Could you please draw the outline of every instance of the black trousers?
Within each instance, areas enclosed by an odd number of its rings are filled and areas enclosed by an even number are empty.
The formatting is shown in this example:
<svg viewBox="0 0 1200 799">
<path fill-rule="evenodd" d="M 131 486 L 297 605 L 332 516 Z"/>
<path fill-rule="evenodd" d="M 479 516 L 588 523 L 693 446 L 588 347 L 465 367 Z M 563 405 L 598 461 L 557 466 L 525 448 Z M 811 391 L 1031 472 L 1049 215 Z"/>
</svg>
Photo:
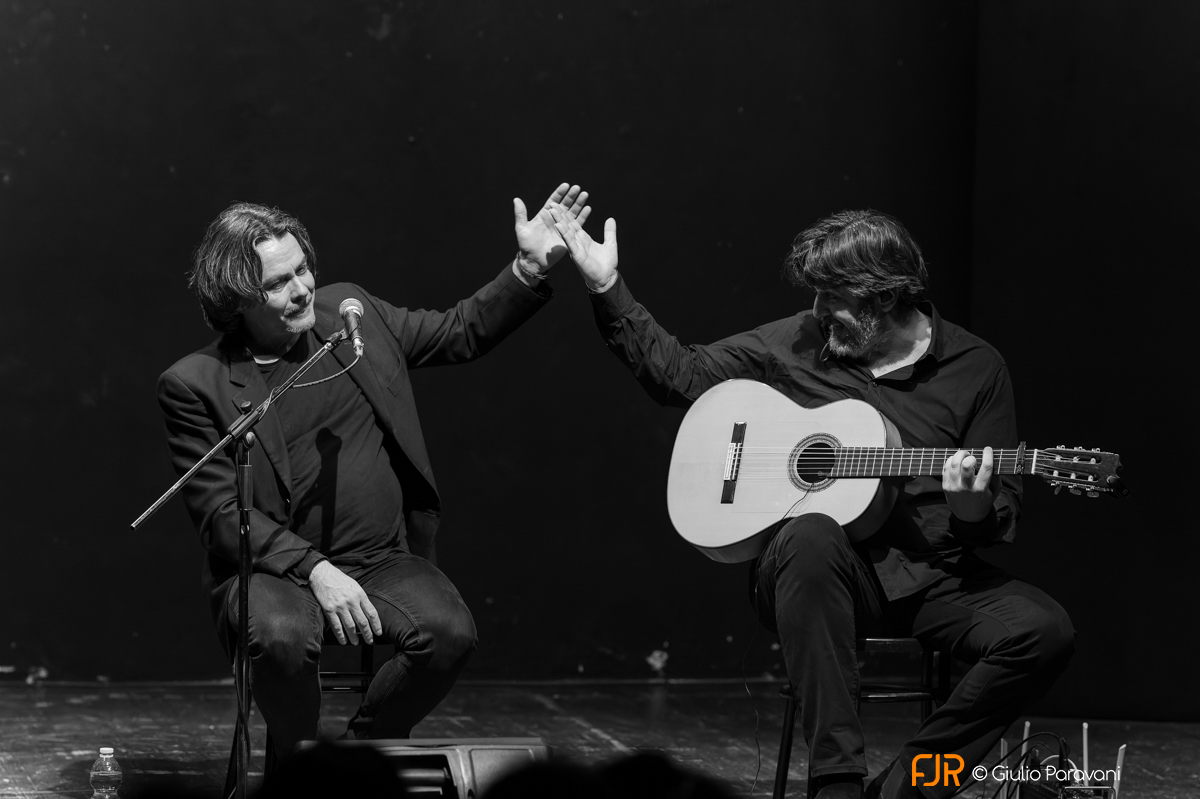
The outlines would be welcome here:
<svg viewBox="0 0 1200 799">
<path fill-rule="evenodd" d="M 793 519 L 776 534 L 757 562 L 751 591 L 761 621 L 779 635 L 788 675 L 799 701 L 800 723 L 809 748 L 812 775 L 867 774 L 862 728 L 854 708 L 859 679 L 855 637 L 888 636 L 917 638 L 928 648 L 949 648 L 955 658 L 974 664 L 946 702 L 931 715 L 898 755 L 897 766 L 904 768 L 889 781 L 912 785 L 908 772 L 915 754 L 958 754 L 965 760 L 964 779 L 980 763 L 1027 704 L 1045 692 L 1062 671 L 1073 652 L 1074 631 L 1066 612 L 1044 592 L 982 562 L 915 595 L 888 602 L 871 565 L 854 550 L 842 528 L 828 516 L 813 513 Z M 947 796 L 956 787 L 921 788 L 930 797 Z"/>
<path fill-rule="evenodd" d="M 427 560 L 399 550 L 380 563 L 365 567 L 341 569 L 361 585 L 378 613 L 384 633 L 375 642 L 396 645 L 395 655 L 379 670 L 346 733 L 352 738 L 407 738 L 413 726 L 433 710 L 448 693 L 476 645 L 476 631 L 471 614 L 449 579 Z M 251 575 L 249 595 L 249 647 L 252 694 L 272 734 L 277 764 L 288 758 L 298 741 L 317 738 L 321 701 L 318 668 L 326 627 L 325 617 L 310 589 L 271 575 L 256 573 Z M 227 599 L 230 620 L 237 628 L 237 581 L 233 580 Z"/>
</svg>

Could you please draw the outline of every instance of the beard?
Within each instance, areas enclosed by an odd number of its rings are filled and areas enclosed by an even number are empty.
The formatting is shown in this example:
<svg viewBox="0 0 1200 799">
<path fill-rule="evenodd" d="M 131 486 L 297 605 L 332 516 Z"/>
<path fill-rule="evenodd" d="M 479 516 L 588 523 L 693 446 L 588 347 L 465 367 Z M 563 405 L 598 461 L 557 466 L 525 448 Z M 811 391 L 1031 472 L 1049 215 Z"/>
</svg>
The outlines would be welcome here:
<svg viewBox="0 0 1200 799">
<path fill-rule="evenodd" d="M 290 322 L 285 326 L 289 334 L 302 333 L 307 331 L 315 326 L 315 315 L 311 315 L 301 321 Z"/>
<path fill-rule="evenodd" d="M 285 317 L 285 328 L 289 334 L 303 333 L 314 327 L 316 321 L 314 308 L 315 298 L 313 298 L 305 308 L 303 312 L 294 317 Z"/>
<path fill-rule="evenodd" d="M 867 306 L 860 309 L 854 320 L 848 323 L 835 322 L 826 324 L 830 352 L 838 357 L 854 360 L 863 360 L 882 343 L 887 333 L 881 317 L 873 307 Z"/>
</svg>

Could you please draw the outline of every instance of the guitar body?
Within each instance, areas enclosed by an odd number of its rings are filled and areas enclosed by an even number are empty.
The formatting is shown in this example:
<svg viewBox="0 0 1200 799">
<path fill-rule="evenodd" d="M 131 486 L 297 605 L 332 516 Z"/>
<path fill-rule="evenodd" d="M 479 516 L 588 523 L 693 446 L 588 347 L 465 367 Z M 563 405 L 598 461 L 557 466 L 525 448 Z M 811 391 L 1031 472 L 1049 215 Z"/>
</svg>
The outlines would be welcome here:
<svg viewBox="0 0 1200 799">
<path fill-rule="evenodd" d="M 677 434 L 668 476 L 668 511 L 679 535 L 714 560 L 733 563 L 751 559 L 760 554 L 777 522 L 808 513 L 825 513 L 845 528 L 852 541 L 864 540 L 876 531 L 890 512 L 898 491 L 896 480 L 866 477 L 828 479 L 811 472 L 804 464 L 820 464 L 820 453 L 831 447 L 901 447 L 896 428 L 868 403 L 847 398 L 816 409 L 805 409 L 775 389 L 752 380 L 729 380 L 708 390 L 690 407 Z M 728 480 L 737 425 L 743 425 L 741 446 L 736 457 L 736 480 Z"/>
</svg>

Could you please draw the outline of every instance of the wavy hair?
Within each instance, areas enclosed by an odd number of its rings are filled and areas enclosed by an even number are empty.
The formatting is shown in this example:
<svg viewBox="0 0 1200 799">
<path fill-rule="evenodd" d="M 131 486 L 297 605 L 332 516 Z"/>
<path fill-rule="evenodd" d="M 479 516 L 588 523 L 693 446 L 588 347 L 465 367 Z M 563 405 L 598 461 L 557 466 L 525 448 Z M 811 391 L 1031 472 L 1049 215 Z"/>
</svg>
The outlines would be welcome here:
<svg viewBox="0 0 1200 799">
<path fill-rule="evenodd" d="M 250 203 L 235 203 L 220 214 L 209 226 L 201 243 L 193 254 L 193 264 L 188 274 L 188 285 L 199 301 L 206 323 L 217 332 L 228 333 L 239 330 L 242 312 L 267 301 L 262 287 L 262 260 L 255 247 L 264 241 L 281 238 L 289 233 L 295 237 L 307 260 L 308 267 L 316 280 L 316 254 L 306 230 L 297 219 L 278 209 Z"/>
<path fill-rule="evenodd" d="M 907 309 L 923 299 L 928 288 L 929 278 L 919 247 L 901 223 L 889 215 L 868 209 L 856 211 L 842 211 L 819 221 L 797 236 L 783 264 L 784 275 L 795 285 L 803 285 L 815 290 L 840 289 L 858 297 L 869 297 L 888 290 L 897 290 L 899 306 Z"/>
</svg>

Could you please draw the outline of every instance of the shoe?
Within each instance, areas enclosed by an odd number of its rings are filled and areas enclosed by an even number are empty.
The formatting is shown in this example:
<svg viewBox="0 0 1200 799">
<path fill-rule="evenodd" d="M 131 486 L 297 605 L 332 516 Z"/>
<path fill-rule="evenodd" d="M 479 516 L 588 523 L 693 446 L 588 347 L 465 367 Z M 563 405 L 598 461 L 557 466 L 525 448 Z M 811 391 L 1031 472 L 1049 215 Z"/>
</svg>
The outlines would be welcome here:
<svg viewBox="0 0 1200 799">
<path fill-rule="evenodd" d="M 864 795 L 865 799 L 880 799 L 883 786 L 890 773 L 897 766 L 897 760 L 895 758 L 887 764 L 881 772 L 868 782 L 864 789 Z"/>
<path fill-rule="evenodd" d="M 911 785 L 911 777 L 905 769 L 898 765 L 898 759 L 893 759 L 882 772 L 869 782 L 864 791 L 864 799 L 925 799 L 920 789 Z"/>
</svg>

